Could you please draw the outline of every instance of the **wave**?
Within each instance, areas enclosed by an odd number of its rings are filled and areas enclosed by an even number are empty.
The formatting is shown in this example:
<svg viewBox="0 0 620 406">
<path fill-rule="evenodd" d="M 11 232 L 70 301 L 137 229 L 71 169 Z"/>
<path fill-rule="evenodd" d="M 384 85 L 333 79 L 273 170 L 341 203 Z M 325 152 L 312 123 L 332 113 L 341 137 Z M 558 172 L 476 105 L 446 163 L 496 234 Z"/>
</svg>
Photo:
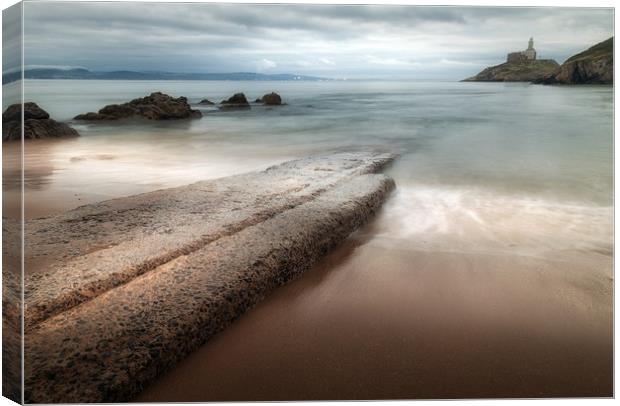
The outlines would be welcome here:
<svg viewBox="0 0 620 406">
<path fill-rule="evenodd" d="M 474 188 L 470 189 L 419 184 L 399 187 L 374 225 L 375 238 L 381 243 L 386 243 L 405 249 L 426 249 L 468 252 L 472 251 L 489 253 L 508 252 L 526 255 L 537 255 L 564 250 L 590 251 L 611 256 L 613 249 L 613 207 L 592 205 L 587 203 L 558 201 L 528 196 L 503 195 L 487 190 Z"/>
</svg>

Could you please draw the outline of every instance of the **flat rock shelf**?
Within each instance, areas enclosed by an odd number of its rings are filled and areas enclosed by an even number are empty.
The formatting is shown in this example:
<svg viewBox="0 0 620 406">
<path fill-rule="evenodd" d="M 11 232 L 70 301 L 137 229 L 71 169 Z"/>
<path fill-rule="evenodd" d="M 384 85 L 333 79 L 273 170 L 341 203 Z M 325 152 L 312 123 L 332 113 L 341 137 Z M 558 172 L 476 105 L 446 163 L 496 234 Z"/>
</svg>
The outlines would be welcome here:
<svg viewBox="0 0 620 406">
<path fill-rule="evenodd" d="M 261 171 L 87 205 L 61 215 L 26 221 L 25 332 L 25 399 L 27 403 L 116 402 L 128 401 L 147 384 L 232 322 L 275 288 L 303 272 L 365 222 L 377 211 L 394 187 L 393 179 L 379 173 L 395 156 L 377 151 L 316 156 L 283 163 Z"/>
</svg>

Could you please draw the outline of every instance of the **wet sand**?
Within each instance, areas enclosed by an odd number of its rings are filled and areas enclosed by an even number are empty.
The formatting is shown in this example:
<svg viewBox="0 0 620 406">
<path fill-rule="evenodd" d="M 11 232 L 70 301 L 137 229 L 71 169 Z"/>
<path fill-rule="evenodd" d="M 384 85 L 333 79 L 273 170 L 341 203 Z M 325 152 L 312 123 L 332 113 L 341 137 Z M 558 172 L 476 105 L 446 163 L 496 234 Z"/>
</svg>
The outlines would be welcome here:
<svg viewBox="0 0 620 406">
<path fill-rule="evenodd" d="M 26 220 L 59 214 L 84 205 L 161 189 L 263 169 L 270 166 L 290 159 L 286 156 L 274 158 L 260 153 L 248 157 L 241 162 L 231 161 L 215 147 L 205 151 L 199 149 L 193 154 L 187 154 L 185 145 L 176 145 L 171 135 L 164 129 L 146 143 L 140 137 L 130 132 L 97 136 L 85 136 L 72 139 L 27 140 L 24 149 L 24 182 L 25 190 L 24 213 Z M 5 216 L 16 217 L 21 213 L 20 200 L 21 177 L 20 166 L 20 143 L 10 142 L 3 145 L 3 193 L 5 197 L 3 212 Z"/>
<path fill-rule="evenodd" d="M 612 258 L 609 252 L 559 251 L 543 256 L 533 256 L 411 249 L 387 249 L 373 240 L 375 223 L 360 231 L 313 269 L 274 293 L 144 391 L 135 401 L 188 401 L 443 398 L 612 396 L 613 370 Z"/>
</svg>

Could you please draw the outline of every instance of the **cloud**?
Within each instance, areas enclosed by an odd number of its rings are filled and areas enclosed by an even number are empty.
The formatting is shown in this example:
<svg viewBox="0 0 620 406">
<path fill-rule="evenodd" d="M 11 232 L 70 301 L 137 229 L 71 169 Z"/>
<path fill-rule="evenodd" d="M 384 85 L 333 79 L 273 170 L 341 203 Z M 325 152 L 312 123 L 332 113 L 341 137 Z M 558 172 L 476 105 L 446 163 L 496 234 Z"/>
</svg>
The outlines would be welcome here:
<svg viewBox="0 0 620 406">
<path fill-rule="evenodd" d="M 264 58 L 258 61 L 257 62 L 257 69 L 260 71 L 268 70 L 273 69 L 277 67 L 277 64 L 273 61 Z"/>
<path fill-rule="evenodd" d="M 378 57 L 371 55 L 367 55 L 366 60 L 368 63 L 380 65 L 395 66 L 418 66 L 421 64 L 414 61 L 410 61 L 393 58 L 387 57 L 389 58 L 384 58 Z"/>
<path fill-rule="evenodd" d="M 3 22 L 2 26 L 3 42 L 2 46 L 3 60 L 3 72 L 12 72 L 21 70 L 21 33 L 22 29 L 21 18 L 21 2 L 4 10 L 3 11 Z"/>
<path fill-rule="evenodd" d="M 185 72 L 221 72 L 261 70 L 337 77 L 392 76 L 397 71 L 403 75 L 411 74 L 418 78 L 443 76 L 456 79 L 474 73 L 486 65 L 500 63 L 509 51 L 524 49 L 528 38 L 534 35 L 539 56 L 562 61 L 569 56 L 613 35 L 613 10 L 596 8 L 468 7 L 290 5 L 201 3 L 25 2 L 25 64 L 81 66 L 94 70 L 161 70 Z M 7 56 L 9 45 L 5 45 Z"/>
<path fill-rule="evenodd" d="M 439 61 L 439 64 L 457 66 L 474 66 L 478 65 L 474 62 L 468 61 L 463 61 L 447 59 L 444 58 Z"/>
<path fill-rule="evenodd" d="M 335 65 L 335 62 L 327 58 L 319 58 L 319 62 L 320 62 L 326 65 Z"/>
</svg>

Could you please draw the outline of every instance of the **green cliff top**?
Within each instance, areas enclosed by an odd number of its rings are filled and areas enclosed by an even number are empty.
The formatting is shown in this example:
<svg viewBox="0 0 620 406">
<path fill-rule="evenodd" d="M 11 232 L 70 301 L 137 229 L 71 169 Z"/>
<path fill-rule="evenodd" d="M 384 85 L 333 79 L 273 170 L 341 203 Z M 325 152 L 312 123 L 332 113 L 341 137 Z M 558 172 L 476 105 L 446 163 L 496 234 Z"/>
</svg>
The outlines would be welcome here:
<svg viewBox="0 0 620 406">
<path fill-rule="evenodd" d="M 485 69 L 476 75 L 464 80 L 467 81 L 485 81 L 528 82 L 552 73 L 558 69 L 559 65 L 555 60 L 547 59 L 537 60 L 513 62 L 506 62 L 502 64 L 490 67 Z"/>
<path fill-rule="evenodd" d="M 613 59 L 613 37 L 610 38 L 591 47 L 586 50 L 571 57 L 565 61 L 565 63 L 572 62 L 580 60 L 598 58 L 604 56 L 611 56 Z"/>
</svg>

